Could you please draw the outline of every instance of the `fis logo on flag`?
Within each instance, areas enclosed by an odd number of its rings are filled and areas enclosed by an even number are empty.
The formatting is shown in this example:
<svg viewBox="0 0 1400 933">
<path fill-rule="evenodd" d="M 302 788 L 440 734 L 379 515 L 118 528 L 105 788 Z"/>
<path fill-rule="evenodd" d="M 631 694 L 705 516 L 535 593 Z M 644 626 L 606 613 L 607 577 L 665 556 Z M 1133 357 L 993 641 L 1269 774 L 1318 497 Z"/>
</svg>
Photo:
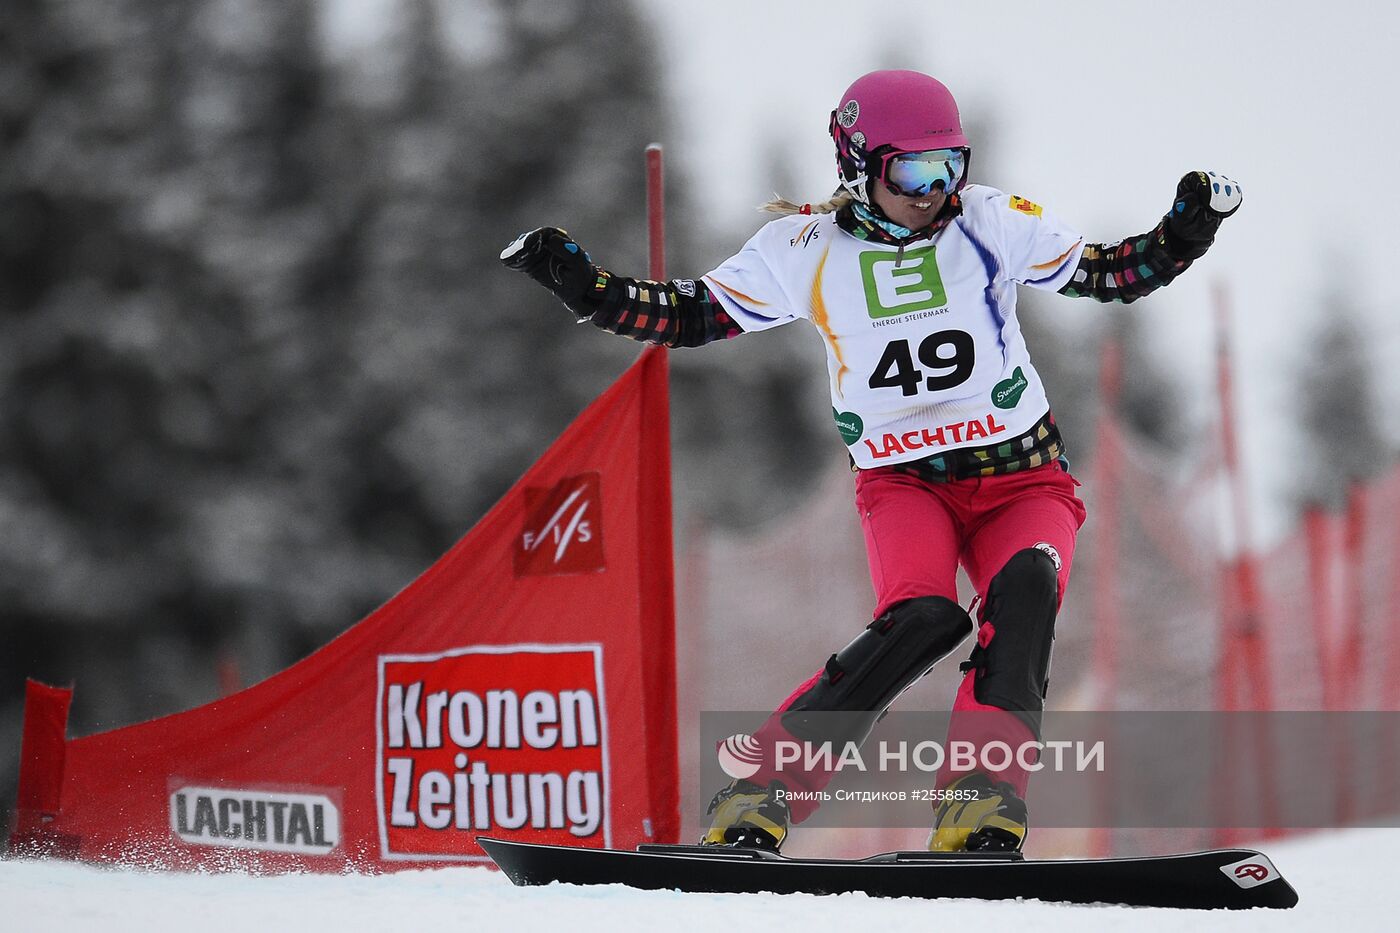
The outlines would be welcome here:
<svg viewBox="0 0 1400 933">
<path fill-rule="evenodd" d="M 1011 195 L 1009 203 L 1010 208 L 1016 211 L 1033 216 L 1042 216 L 1043 210 L 1041 206 L 1024 198 L 1019 196 Z"/>
<path fill-rule="evenodd" d="M 379 656 L 377 802 L 382 857 L 388 860 L 484 860 L 486 856 L 473 840 L 476 835 L 576 846 L 610 846 L 607 726 L 603 694 L 602 647 L 597 645 L 475 645 L 430 655 L 383 655 Z"/>
<path fill-rule="evenodd" d="M 516 576 L 576 574 L 598 572 L 605 569 L 601 522 L 601 481 L 599 473 L 587 473 L 565 478 L 549 489 L 528 486 L 524 491 L 526 518 L 515 551 L 514 567 Z"/>
</svg>

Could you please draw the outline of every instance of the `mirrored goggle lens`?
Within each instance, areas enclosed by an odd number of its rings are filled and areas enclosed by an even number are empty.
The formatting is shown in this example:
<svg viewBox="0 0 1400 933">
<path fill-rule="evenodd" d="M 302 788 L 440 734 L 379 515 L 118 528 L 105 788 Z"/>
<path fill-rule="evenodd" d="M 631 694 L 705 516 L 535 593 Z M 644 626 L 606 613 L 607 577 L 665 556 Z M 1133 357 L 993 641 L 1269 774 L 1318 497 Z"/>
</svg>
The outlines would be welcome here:
<svg viewBox="0 0 1400 933">
<path fill-rule="evenodd" d="M 964 153 L 960 150 L 946 149 L 912 153 L 897 153 L 887 160 L 885 170 L 885 182 L 901 194 L 912 197 L 927 194 L 940 184 L 947 193 L 956 190 L 963 176 L 965 165 Z"/>
</svg>

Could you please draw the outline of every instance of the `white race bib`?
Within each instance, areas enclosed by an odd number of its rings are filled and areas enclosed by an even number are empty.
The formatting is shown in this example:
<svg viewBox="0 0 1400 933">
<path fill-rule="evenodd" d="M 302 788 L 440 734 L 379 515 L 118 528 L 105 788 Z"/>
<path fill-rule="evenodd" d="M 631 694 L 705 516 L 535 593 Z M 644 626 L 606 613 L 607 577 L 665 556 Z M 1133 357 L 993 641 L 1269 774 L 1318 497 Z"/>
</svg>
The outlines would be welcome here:
<svg viewBox="0 0 1400 933">
<path fill-rule="evenodd" d="M 1070 278 L 1082 250 L 1082 238 L 1030 201 L 981 186 L 970 186 L 962 193 L 964 212 L 932 241 L 918 241 L 904 249 L 859 239 L 838 228 L 834 215 L 785 217 L 763 227 L 741 251 L 704 278 L 744 331 L 764 330 L 803 317 L 819 330 L 826 346 L 834 417 L 858 467 L 868 468 L 936 455 L 939 451 L 994 445 L 1028 431 L 1049 410 L 1043 387 L 1030 359 L 1015 314 L 1016 284 L 1058 290 Z"/>
</svg>

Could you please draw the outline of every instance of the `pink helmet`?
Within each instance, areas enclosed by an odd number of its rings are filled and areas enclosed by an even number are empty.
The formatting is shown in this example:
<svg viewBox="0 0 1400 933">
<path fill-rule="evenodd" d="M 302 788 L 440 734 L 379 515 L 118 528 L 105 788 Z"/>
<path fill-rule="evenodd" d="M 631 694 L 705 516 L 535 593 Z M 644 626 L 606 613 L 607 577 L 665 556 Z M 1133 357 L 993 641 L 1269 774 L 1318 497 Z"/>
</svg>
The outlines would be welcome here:
<svg viewBox="0 0 1400 933">
<path fill-rule="evenodd" d="M 831 118 L 830 130 L 836 145 L 836 156 L 841 183 L 857 200 L 869 204 L 867 186 L 869 169 L 879 169 L 868 160 L 892 151 L 912 152 L 939 149 L 969 149 L 968 141 L 963 134 L 957 104 L 947 87 L 929 75 L 907 70 L 874 71 L 857 79 L 845 92 Z"/>
</svg>

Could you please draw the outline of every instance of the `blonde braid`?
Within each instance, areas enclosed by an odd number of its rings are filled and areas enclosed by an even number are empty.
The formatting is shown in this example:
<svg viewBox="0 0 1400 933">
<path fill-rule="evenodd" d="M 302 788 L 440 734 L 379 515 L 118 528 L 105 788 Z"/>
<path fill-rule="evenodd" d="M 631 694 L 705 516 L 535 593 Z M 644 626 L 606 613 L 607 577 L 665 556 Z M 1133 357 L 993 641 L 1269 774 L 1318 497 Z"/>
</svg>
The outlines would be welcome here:
<svg viewBox="0 0 1400 933">
<path fill-rule="evenodd" d="M 835 212 L 851 203 L 854 199 L 850 193 L 842 189 L 838 189 L 829 200 L 820 203 L 800 205 L 774 194 L 774 199 L 760 206 L 759 210 L 783 215 L 802 214 L 823 214 Z"/>
</svg>

